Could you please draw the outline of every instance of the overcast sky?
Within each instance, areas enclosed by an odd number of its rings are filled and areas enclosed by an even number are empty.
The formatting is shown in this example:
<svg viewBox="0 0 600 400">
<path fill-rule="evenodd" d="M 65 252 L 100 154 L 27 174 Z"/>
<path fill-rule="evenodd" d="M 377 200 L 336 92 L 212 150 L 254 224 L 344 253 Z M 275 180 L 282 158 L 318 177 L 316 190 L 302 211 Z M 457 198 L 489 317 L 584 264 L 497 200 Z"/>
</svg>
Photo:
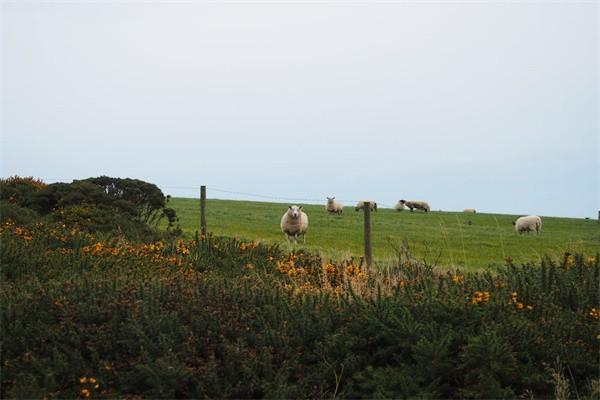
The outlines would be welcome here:
<svg viewBox="0 0 600 400">
<path fill-rule="evenodd" d="M 391 206 L 400 198 L 428 200 L 434 210 L 461 210 L 468 207 L 490 212 L 568 216 L 595 217 L 600 206 L 599 71 L 599 2 L 426 2 L 283 2 L 161 2 L 19 2 L 1 4 L 1 176 L 20 175 L 66 180 L 103 175 L 137 178 L 156 183 L 172 195 L 197 197 L 197 189 L 179 189 L 207 184 L 209 198 L 251 197 L 217 192 L 213 188 L 290 198 L 319 199 L 334 195 L 343 200 L 370 198 Z"/>
</svg>

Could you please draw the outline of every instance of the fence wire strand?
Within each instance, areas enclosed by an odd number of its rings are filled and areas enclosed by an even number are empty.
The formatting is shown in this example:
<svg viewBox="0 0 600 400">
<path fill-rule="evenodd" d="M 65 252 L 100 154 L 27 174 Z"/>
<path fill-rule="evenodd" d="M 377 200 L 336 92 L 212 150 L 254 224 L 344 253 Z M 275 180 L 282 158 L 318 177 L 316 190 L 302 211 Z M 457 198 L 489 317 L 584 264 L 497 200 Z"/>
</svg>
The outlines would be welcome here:
<svg viewBox="0 0 600 400">
<path fill-rule="evenodd" d="M 215 187 L 206 184 L 208 194 L 213 191 L 215 192 L 240 196 L 269 200 L 274 200 L 288 202 L 298 202 L 321 203 L 325 201 L 327 197 L 319 198 L 287 197 L 237 191 Z M 195 191 L 199 193 L 200 185 L 196 186 L 166 185 L 157 184 L 157 186 L 163 190 L 167 189 L 186 190 Z M 45 182 L 53 183 L 68 182 L 74 181 L 76 179 L 59 179 L 54 178 L 50 179 L 41 179 Z M 335 199 L 341 202 L 348 203 L 356 203 L 362 200 L 350 199 Z M 378 206 L 385 208 L 393 208 L 393 206 L 388 204 L 378 202 Z"/>
</svg>

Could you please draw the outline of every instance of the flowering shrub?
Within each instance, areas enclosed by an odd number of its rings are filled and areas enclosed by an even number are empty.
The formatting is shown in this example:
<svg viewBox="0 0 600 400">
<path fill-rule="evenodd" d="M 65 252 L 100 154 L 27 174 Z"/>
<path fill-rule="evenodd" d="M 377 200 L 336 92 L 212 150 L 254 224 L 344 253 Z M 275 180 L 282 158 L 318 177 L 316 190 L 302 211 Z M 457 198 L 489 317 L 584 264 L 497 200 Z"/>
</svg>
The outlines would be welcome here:
<svg viewBox="0 0 600 400">
<path fill-rule="evenodd" d="M 325 261 L 313 254 L 302 252 L 283 253 L 278 247 L 231 238 L 207 237 L 139 242 L 119 238 L 101 237 L 67 224 L 36 223 L 26 227 L 7 221 L 0 226 L 0 289 L 2 353 L 1 398 L 44 398 L 148 397 L 153 398 L 263 398 L 335 397 L 348 398 L 400 397 L 467 398 L 514 398 L 528 393 L 542 398 L 554 395 L 549 368 L 558 357 L 570 374 L 564 376 L 582 397 L 594 398 L 598 380 L 600 332 L 600 268 L 597 256 L 566 255 L 559 260 L 542 259 L 538 265 L 508 265 L 494 272 L 480 273 L 440 270 L 409 260 L 384 269 L 368 268 L 353 259 L 341 262 Z"/>
<path fill-rule="evenodd" d="M 30 178 L 14 177 L 0 180 L 0 209 L 2 213 L 1 222 L 9 219 L 22 223 L 29 223 L 36 217 L 44 216 L 46 220 L 77 227 L 79 229 L 94 233 L 101 232 L 110 233 L 131 238 L 144 239 L 153 234 L 152 228 L 156 227 L 161 218 L 165 217 L 168 222 L 168 229 L 170 233 L 180 234 L 176 212 L 167 206 L 168 199 L 156 185 L 139 180 L 115 178 L 105 176 L 74 181 L 70 183 L 56 183 L 47 185 L 41 181 Z"/>
<path fill-rule="evenodd" d="M 31 198 L 34 194 L 47 187 L 47 185 L 41 180 L 30 177 L 20 177 L 15 175 L 4 179 L 0 179 L 0 200 L 26 207 L 31 204 Z"/>
</svg>

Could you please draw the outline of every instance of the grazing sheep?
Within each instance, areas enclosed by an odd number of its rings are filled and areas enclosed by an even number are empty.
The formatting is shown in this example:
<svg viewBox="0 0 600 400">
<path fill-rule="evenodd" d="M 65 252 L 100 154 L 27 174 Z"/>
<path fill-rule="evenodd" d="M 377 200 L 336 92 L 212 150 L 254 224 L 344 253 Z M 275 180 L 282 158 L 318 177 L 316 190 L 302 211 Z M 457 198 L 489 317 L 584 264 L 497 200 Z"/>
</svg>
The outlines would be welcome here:
<svg viewBox="0 0 600 400">
<path fill-rule="evenodd" d="M 462 211 L 465 213 L 474 213 L 474 214 L 476 213 L 476 209 L 472 208 L 467 208 Z"/>
<path fill-rule="evenodd" d="M 542 226 L 542 221 L 540 217 L 535 215 L 531 215 L 525 216 L 519 218 L 515 221 L 512 222 L 515 227 L 516 231 L 520 234 L 525 232 L 530 233 L 528 232 L 534 231 L 538 234 L 540 233 Z"/>
<path fill-rule="evenodd" d="M 405 208 L 404 203 L 398 201 L 394 207 L 395 210 L 400 212 L 404 210 Z"/>
<path fill-rule="evenodd" d="M 286 236 L 286 238 L 296 244 L 299 237 L 302 237 L 304 243 L 305 243 L 306 233 L 308 229 L 309 221 L 306 213 L 302 211 L 302 206 L 293 205 L 289 207 L 282 217 L 280 225 L 282 231 Z"/>
<path fill-rule="evenodd" d="M 326 210 L 330 213 L 342 214 L 344 206 L 340 203 L 336 201 L 335 202 L 335 197 L 327 197 L 327 199 Z"/>
<path fill-rule="evenodd" d="M 369 202 L 369 207 L 371 211 L 377 211 L 377 203 L 374 201 L 367 200 L 363 200 L 358 202 L 355 208 L 355 211 L 358 211 L 364 209 L 364 203 Z"/>
<path fill-rule="evenodd" d="M 416 207 L 416 209 L 419 209 L 428 212 L 430 211 L 430 207 L 428 203 L 424 201 L 413 201 L 399 200 L 399 202 L 409 208 L 412 213 Z"/>
</svg>

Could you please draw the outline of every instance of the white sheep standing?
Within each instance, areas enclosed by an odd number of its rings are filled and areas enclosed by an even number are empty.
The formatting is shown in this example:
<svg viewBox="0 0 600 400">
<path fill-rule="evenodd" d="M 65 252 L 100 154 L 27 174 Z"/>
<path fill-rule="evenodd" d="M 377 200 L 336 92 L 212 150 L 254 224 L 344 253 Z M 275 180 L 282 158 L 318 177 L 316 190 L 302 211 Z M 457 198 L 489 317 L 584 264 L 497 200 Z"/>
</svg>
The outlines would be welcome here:
<svg viewBox="0 0 600 400">
<path fill-rule="evenodd" d="M 410 209 L 411 212 L 413 212 L 415 208 L 420 209 L 426 212 L 430 212 L 430 207 L 428 203 L 424 201 L 413 201 L 399 200 L 399 203 L 403 204 Z"/>
<path fill-rule="evenodd" d="M 471 213 L 475 214 L 476 213 L 476 209 L 472 208 L 467 208 L 462 211 L 465 213 Z"/>
<path fill-rule="evenodd" d="M 280 226 L 282 231 L 286 236 L 287 240 L 292 241 L 295 245 L 297 242 L 299 237 L 302 237 L 304 244 L 306 240 L 306 233 L 308 229 L 309 223 L 307 214 L 302 210 L 302 206 L 291 205 L 286 212 L 282 215 Z"/>
<path fill-rule="evenodd" d="M 534 231 L 538 234 L 540 233 L 542 226 L 542 221 L 540 217 L 535 215 L 530 215 L 526 216 L 519 217 L 516 221 L 513 221 L 513 224 L 517 233 L 521 234 L 525 232 L 530 233 L 528 232 Z"/>
<path fill-rule="evenodd" d="M 327 197 L 327 199 L 326 210 L 330 213 L 342 214 L 344 206 L 340 203 L 336 201 L 335 202 L 335 197 Z"/>
<path fill-rule="evenodd" d="M 364 206 L 367 201 L 369 204 L 369 209 L 372 211 L 377 211 L 377 204 L 375 201 L 367 200 L 362 200 L 358 202 L 355 208 L 355 211 L 358 211 L 364 209 Z"/>
<path fill-rule="evenodd" d="M 398 201 L 394 207 L 395 210 L 400 212 L 404 210 L 405 208 L 404 203 L 403 203 L 400 201 Z"/>
</svg>

